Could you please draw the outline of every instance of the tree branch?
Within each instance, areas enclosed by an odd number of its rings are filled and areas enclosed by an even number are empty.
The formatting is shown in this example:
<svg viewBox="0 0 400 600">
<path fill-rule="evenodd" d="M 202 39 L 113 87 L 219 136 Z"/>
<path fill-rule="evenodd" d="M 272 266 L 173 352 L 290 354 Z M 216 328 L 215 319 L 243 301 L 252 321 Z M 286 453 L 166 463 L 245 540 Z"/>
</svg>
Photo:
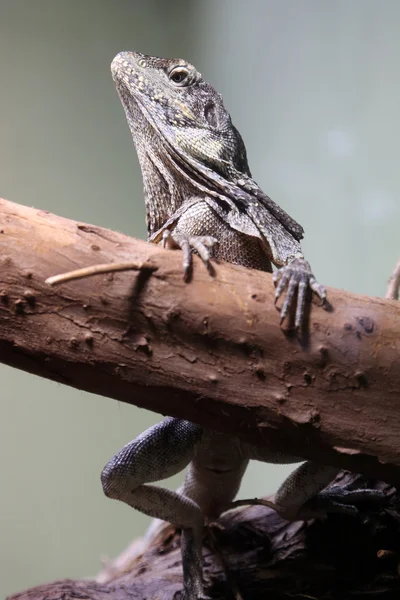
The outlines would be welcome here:
<svg viewBox="0 0 400 600">
<path fill-rule="evenodd" d="M 10 365 L 85 390 L 199 423 L 278 450 L 392 481 L 399 477 L 400 451 L 400 406 L 397 398 L 400 387 L 400 307 L 398 302 L 354 295 L 329 289 L 330 312 L 313 305 L 309 320 L 310 335 L 299 336 L 279 327 L 279 314 L 273 304 L 274 292 L 271 275 L 226 264 L 216 264 L 213 278 L 195 257 L 193 282 L 185 284 L 182 279 L 181 254 L 101 228 L 76 222 L 2 200 L 0 204 L 0 249 L 2 281 L 0 295 L 0 360 Z M 78 268 L 109 262 L 135 262 L 139 271 L 102 275 L 64 284 L 52 290 L 44 282 L 48 276 Z"/>
<path fill-rule="evenodd" d="M 400 281 L 400 258 L 395 266 L 391 275 L 388 281 L 387 291 L 385 297 L 389 299 L 399 299 Z"/>
<path fill-rule="evenodd" d="M 304 598 L 326 600 L 384 600 L 398 597 L 400 586 L 398 572 L 400 545 L 400 520 L 395 507 L 400 500 L 393 488 L 378 482 L 369 482 L 343 474 L 338 483 L 343 484 L 353 481 L 353 488 L 366 484 L 384 491 L 389 503 L 389 508 L 364 514 L 362 520 L 342 515 L 331 515 L 327 521 L 290 523 L 282 520 L 272 509 L 256 506 L 227 513 L 218 519 L 218 528 L 214 529 L 211 543 L 209 530 L 206 531 L 203 547 L 207 592 L 213 599 L 280 600 L 291 598 Z M 176 600 L 177 592 L 182 590 L 182 576 L 179 533 L 170 525 L 163 524 L 150 539 L 135 541 L 118 559 L 107 565 L 95 580 L 74 581 L 64 580 L 40 586 L 12 596 L 8 600 L 46 600 L 50 598 L 97 600 L 140 600 L 144 598 L 162 600 Z"/>
<path fill-rule="evenodd" d="M 196 258 L 194 278 L 189 285 L 182 282 L 181 255 L 116 233 L 0 200 L 0 361 L 72 386 L 200 423 L 282 451 L 396 481 L 399 471 L 400 408 L 398 404 L 400 311 L 398 303 L 329 290 L 330 312 L 313 305 L 309 320 L 310 334 L 301 336 L 279 329 L 279 315 L 273 305 L 273 288 L 270 275 L 224 264 L 216 265 L 213 279 Z M 398 574 L 400 543 L 399 497 L 389 485 L 343 475 L 341 481 L 383 489 L 390 504 L 365 515 L 361 521 L 337 514 L 323 523 L 285 523 L 272 510 L 257 506 L 223 515 L 211 545 L 208 531 L 204 546 L 206 569 L 213 598 L 279 599 L 287 597 L 342 598 L 384 598 L 400 589 Z M 37 600 L 51 597 L 126 600 L 148 597 L 171 600 L 182 587 L 178 532 L 165 525 L 151 539 L 137 540 L 119 558 L 105 566 L 95 581 L 58 581 L 14 595 L 13 600 Z M 131 263 L 134 272 L 103 274 L 95 266 L 96 276 L 66 283 L 55 290 L 45 284 L 45 279 L 61 272 L 111 262 Z"/>
</svg>

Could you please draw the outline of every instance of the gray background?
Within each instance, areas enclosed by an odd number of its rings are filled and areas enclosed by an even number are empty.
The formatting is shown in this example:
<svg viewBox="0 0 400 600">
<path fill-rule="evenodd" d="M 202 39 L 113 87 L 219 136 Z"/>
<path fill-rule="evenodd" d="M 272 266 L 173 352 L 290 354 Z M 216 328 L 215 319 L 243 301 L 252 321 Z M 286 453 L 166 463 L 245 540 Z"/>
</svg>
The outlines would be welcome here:
<svg viewBox="0 0 400 600">
<path fill-rule="evenodd" d="M 49 210 L 60 215 L 113 228 L 138 237 L 145 237 L 142 184 L 135 151 L 109 72 L 109 63 L 118 51 L 129 48 L 156 55 L 188 58 L 217 87 L 245 140 L 253 174 L 263 189 L 307 229 L 303 248 L 318 278 L 328 285 L 374 295 L 383 295 L 388 275 L 399 254 L 400 190 L 399 161 L 400 118 L 399 33 L 400 3 L 396 0 L 226 0 L 181 2 L 104 0 L 0 0 L 0 197 Z M 143 532 L 149 520 L 128 507 L 103 497 L 98 475 L 114 452 L 157 419 L 157 415 L 72 389 L 2 366 L 0 415 L 1 490 L 0 501 L 0 596 L 55 578 L 85 576 L 97 573 L 103 556 L 115 556 L 135 536 Z M 258 465 L 249 470 L 241 491 L 246 496 L 273 492 L 288 469 Z"/>
</svg>

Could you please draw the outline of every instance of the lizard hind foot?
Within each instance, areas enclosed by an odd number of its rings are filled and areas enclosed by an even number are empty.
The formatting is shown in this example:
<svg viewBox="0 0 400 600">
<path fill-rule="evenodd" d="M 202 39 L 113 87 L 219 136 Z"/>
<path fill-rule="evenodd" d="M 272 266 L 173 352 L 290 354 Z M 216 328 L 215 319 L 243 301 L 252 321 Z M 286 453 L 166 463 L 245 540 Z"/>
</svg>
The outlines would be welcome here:
<svg viewBox="0 0 400 600">
<path fill-rule="evenodd" d="M 326 298 L 326 290 L 324 286 L 318 283 L 313 274 L 309 264 L 304 258 L 295 258 L 289 264 L 282 267 L 273 273 L 273 280 L 276 287 L 275 304 L 286 288 L 287 288 L 286 296 L 281 309 L 281 324 L 287 316 L 291 307 L 296 303 L 295 324 L 295 328 L 298 329 L 302 326 L 305 318 L 305 307 L 306 295 L 309 287 L 324 302 Z"/>
<path fill-rule="evenodd" d="M 388 502 L 386 495 L 380 490 L 366 488 L 358 489 L 351 489 L 347 486 L 338 485 L 334 485 L 329 488 L 321 492 L 316 496 L 308 501 L 300 510 L 301 518 L 323 518 L 332 513 L 346 514 L 350 516 L 356 516 L 369 511 L 373 511 L 386 506 Z"/>
<path fill-rule="evenodd" d="M 183 252 L 183 277 L 186 282 L 190 280 L 193 262 L 192 257 L 193 252 L 197 253 L 205 265 L 210 274 L 214 273 L 210 261 L 213 255 L 213 250 L 218 244 L 218 240 L 212 236 L 188 235 L 183 233 L 167 229 L 163 231 L 162 243 L 164 248 L 174 248 L 179 247 Z"/>
</svg>

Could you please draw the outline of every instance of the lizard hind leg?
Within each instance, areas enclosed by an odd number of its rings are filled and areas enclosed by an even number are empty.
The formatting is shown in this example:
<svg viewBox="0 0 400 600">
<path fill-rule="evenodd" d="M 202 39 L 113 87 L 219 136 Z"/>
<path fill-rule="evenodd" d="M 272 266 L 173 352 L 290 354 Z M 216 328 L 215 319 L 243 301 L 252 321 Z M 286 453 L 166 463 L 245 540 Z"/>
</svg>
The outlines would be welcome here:
<svg viewBox="0 0 400 600">
<path fill-rule="evenodd" d="M 356 516 L 360 513 L 359 504 L 374 507 L 381 506 L 387 501 L 384 493 L 379 490 L 365 488 L 359 489 L 351 489 L 353 485 L 334 485 L 328 486 L 340 472 L 339 468 L 317 464 L 311 461 L 307 461 L 294 470 L 279 488 L 274 500 L 283 510 L 279 511 L 282 517 L 291 520 L 306 520 L 316 518 L 324 518 L 330 513 L 338 513 Z"/>
<path fill-rule="evenodd" d="M 109 462 L 102 471 L 101 478 L 104 492 L 108 497 L 119 500 L 149 516 L 164 520 L 182 529 L 182 541 L 181 545 L 184 580 L 185 600 L 196 600 L 204 597 L 202 574 L 202 555 L 201 551 L 204 517 L 197 503 L 180 493 L 156 486 L 147 483 L 163 479 L 179 472 L 188 465 L 194 456 L 197 442 L 201 439 L 202 428 L 190 422 L 172 418 L 167 419 L 151 427 L 121 449 Z"/>
</svg>

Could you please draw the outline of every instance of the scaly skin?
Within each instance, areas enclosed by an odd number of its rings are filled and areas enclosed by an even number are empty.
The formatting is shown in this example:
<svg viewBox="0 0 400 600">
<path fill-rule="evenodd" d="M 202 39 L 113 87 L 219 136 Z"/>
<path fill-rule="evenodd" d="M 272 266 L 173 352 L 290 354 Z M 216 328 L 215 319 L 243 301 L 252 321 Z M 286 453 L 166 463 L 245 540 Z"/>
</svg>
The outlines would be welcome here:
<svg viewBox="0 0 400 600">
<path fill-rule="evenodd" d="M 183 248 L 185 278 L 190 274 L 192 251 L 196 251 L 207 265 L 212 257 L 264 271 L 272 271 L 272 263 L 280 268 L 275 274 L 278 298 L 286 287 L 287 292 L 281 315 L 284 319 L 291 306 L 297 302 L 295 324 L 298 328 L 303 321 L 306 292 L 309 287 L 324 300 L 326 291 L 316 281 L 299 247 L 304 230 L 265 194 L 251 178 L 243 142 L 223 105 L 221 97 L 201 76 L 192 65 L 183 60 L 172 60 L 149 57 L 135 52 L 125 52 L 117 55 L 112 64 L 112 74 L 123 105 L 139 158 L 143 174 L 149 239 L 153 242 Z M 169 417 L 146 431 L 124 447 L 104 468 L 101 478 L 105 494 L 151 516 L 168 521 L 182 529 L 181 543 L 185 599 L 192 600 L 205 597 L 202 575 L 202 536 L 204 524 L 214 520 L 232 504 L 250 459 L 274 463 L 300 462 L 300 458 L 280 455 L 185 421 Z M 349 504 L 353 496 L 342 489 L 334 490 L 332 503 L 328 493 L 322 491 L 336 476 L 338 469 L 306 462 L 293 472 L 276 493 L 275 502 L 279 511 L 285 518 L 298 519 L 324 515 L 330 509 L 353 513 L 356 509 Z M 149 484 L 182 471 L 187 465 L 188 469 L 183 487 L 174 492 Z"/>
<path fill-rule="evenodd" d="M 303 228 L 264 193 L 251 177 L 244 144 L 222 102 L 222 98 L 192 65 L 181 59 L 174 60 L 151 57 L 135 52 L 121 52 L 112 62 L 111 71 L 122 103 L 138 154 L 143 176 L 149 241 L 181 247 L 184 251 L 184 277 L 188 278 L 191 267 L 191 250 L 195 250 L 207 264 L 212 257 L 251 268 L 272 272 L 272 264 L 281 268 L 273 275 L 277 285 L 277 298 L 287 286 L 288 292 L 281 313 L 282 321 L 289 313 L 289 309 L 297 303 L 295 326 L 299 328 L 303 324 L 306 293 L 309 286 L 323 301 L 326 296 L 325 288 L 317 282 L 301 250 L 300 241 L 303 236 Z"/>
</svg>

